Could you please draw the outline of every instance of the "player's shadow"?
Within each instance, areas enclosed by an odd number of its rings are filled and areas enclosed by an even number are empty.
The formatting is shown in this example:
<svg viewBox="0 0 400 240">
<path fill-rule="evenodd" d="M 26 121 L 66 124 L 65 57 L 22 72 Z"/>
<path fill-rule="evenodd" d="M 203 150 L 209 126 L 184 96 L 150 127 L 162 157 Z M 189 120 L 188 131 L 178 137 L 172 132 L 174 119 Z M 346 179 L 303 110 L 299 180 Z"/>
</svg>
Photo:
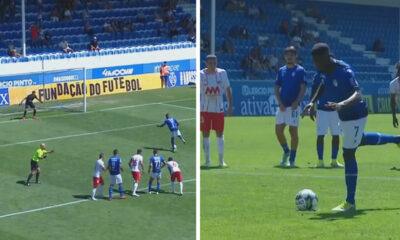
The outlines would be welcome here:
<svg viewBox="0 0 400 240">
<path fill-rule="evenodd" d="M 272 166 L 275 168 L 284 169 L 297 169 L 301 167 L 296 166 L 293 167 L 283 166 L 279 164 L 277 165 Z"/>
<path fill-rule="evenodd" d="M 132 195 L 133 191 L 131 190 L 124 190 L 124 194 L 128 195 Z M 140 194 L 144 194 L 148 193 L 142 190 L 140 192 L 139 190 L 135 192 L 140 195 Z"/>
<path fill-rule="evenodd" d="M 322 167 L 311 166 L 307 168 L 312 169 L 328 169 L 326 170 L 333 169 L 342 169 L 343 171 L 344 168 L 335 167 L 327 166 L 320 168 Z"/>
<path fill-rule="evenodd" d="M 226 169 L 230 167 L 224 167 L 216 166 L 212 166 L 204 167 L 206 166 L 201 166 L 200 169 L 203 170 L 209 170 L 222 169 Z"/>
<path fill-rule="evenodd" d="M 358 216 L 367 214 L 368 212 L 377 211 L 396 211 L 400 210 L 400 208 L 373 208 L 369 209 L 359 209 L 355 211 L 345 212 L 339 212 L 331 213 L 333 212 L 327 213 L 318 213 L 314 216 L 308 219 L 313 220 L 317 220 L 334 221 L 344 219 L 350 219 L 355 217 Z"/>
<path fill-rule="evenodd" d="M 26 181 L 27 180 L 19 180 L 15 183 L 18 184 L 25 185 Z"/>
<path fill-rule="evenodd" d="M 156 149 L 155 150 L 159 151 L 172 152 L 172 150 L 170 149 L 168 149 L 160 147 L 150 147 L 144 146 L 146 147 L 142 147 L 145 149 L 152 150 Z"/>
<path fill-rule="evenodd" d="M 391 168 L 390 169 L 390 170 L 399 171 L 400 171 L 400 168 L 399 167 L 395 167 L 395 166 Z"/>
<path fill-rule="evenodd" d="M 86 194 L 84 195 L 73 195 L 74 198 L 81 199 L 89 199 L 92 197 L 90 195 Z"/>
</svg>

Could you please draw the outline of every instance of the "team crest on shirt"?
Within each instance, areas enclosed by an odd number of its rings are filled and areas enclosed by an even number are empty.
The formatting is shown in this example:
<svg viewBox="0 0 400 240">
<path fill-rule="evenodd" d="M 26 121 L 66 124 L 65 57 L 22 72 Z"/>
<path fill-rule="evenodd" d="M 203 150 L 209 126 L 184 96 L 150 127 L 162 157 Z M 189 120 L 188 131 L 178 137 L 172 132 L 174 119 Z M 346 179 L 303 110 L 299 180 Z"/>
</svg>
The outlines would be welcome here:
<svg viewBox="0 0 400 240">
<path fill-rule="evenodd" d="M 338 82 L 335 78 L 333 81 L 333 85 L 336 87 L 338 87 Z"/>
<path fill-rule="evenodd" d="M 292 77 L 295 77 L 295 72 L 292 72 Z"/>
</svg>

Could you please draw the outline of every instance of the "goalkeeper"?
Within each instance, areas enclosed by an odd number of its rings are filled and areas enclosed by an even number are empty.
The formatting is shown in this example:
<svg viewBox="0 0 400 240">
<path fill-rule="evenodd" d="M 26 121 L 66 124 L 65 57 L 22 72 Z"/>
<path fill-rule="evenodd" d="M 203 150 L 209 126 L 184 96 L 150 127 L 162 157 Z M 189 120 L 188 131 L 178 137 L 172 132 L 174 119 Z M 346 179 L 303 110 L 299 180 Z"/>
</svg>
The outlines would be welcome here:
<svg viewBox="0 0 400 240">
<path fill-rule="evenodd" d="M 31 160 L 31 170 L 30 174 L 29 174 L 25 184 L 26 186 L 30 186 L 30 184 L 29 182 L 33 175 L 36 175 L 36 183 L 39 184 L 40 184 L 39 178 L 40 174 L 40 172 L 39 161 L 46 158 L 48 153 L 52 153 L 55 151 L 53 150 L 48 151 L 47 152 L 45 143 L 41 143 L 40 146 L 35 152 Z"/>
</svg>

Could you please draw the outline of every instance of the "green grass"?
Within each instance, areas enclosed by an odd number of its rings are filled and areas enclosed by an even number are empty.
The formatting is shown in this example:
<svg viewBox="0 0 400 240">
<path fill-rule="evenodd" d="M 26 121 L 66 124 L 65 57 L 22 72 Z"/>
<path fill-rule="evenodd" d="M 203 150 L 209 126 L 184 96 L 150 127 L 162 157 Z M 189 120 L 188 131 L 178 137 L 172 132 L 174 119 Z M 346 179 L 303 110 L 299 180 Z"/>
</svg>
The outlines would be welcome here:
<svg viewBox="0 0 400 240">
<path fill-rule="evenodd" d="M 282 152 L 274 133 L 274 117 L 258 117 L 251 118 L 236 117 L 226 118 L 225 139 L 226 154 L 225 159 L 229 167 L 225 169 L 214 168 L 201 170 L 201 239 L 269 239 L 274 240 L 327 239 L 378 240 L 399 239 L 400 231 L 398 221 L 400 214 L 400 171 L 390 170 L 394 166 L 400 166 L 399 153 L 400 149 L 393 145 L 360 147 L 357 153 L 359 172 L 358 186 L 356 195 L 357 211 L 353 214 L 333 213 L 331 209 L 343 201 L 346 193 L 343 169 L 317 169 L 313 168 L 317 162 L 315 142 L 316 138 L 315 123 L 308 119 L 303 119 L 300 124 L 299 131 L 300 142 L 296 162 L 299 168 L 293 169 L 285 169 L 274 167 L 279 163 Z M 319 196 L 318 211 L 301 212 L 295 209 L 295 196 L 300 189 L 312 188 Z M 393 134 L 399 134 L 398 129 L 392 128 L 390 115 L 370 115 L 365 130 Z M 330 163 L 330 135 L 325 140 L 325 165 Z M 214 135 L 211 139 L 212 155 L 212 163 L 216 166 L 218 161 Z M 340 162 L 344 162 L 339 151 Z M 204 162 L 203 154 L 200 161 Z"/>
<path fill-rule="evenodd" d="M 135 153 L 137 148 L 143 148 L 146 171 L 139 186 L 140 189 L 146 188 L 148 180 L 147 167 L 152 150 L 147 148 L 170 148 L 170 134 L 167 128 L 157 128 L 156 124 L 162 123 L 166 112 L 180 120 L 180 128 L 188 143 L 184 145 L 177 139 L 178 152 L 159 151 L 164 157 L 173 156 L 180 163 L 184 179 L 189 181 L 184 184 L 185 196 L 170 195 L 169 172 L 163 168 L 162 189 L 166 192 L 159 195 L 142 194 L 139 199 L 128 196 L 126 200 L 119 200 L 117 196 L 111 203 L 105 200 L 94 201 L 83 201 L 75 204 L 3 218 L 0 217 L 0 239 L 134 239 L 177 239 L 195 239 L 195 137 L 196 133 L 195 122 L 195 88 L 188 87 L 163 90 L 155 90 L 100 97 L 89 98 L 88 113 L 71 113 L 59 111 L 43 112 L 39 113 L 39 120 L 10 120 L 10 116 L 0 117 L 0 150 L 2 158 L 0 162 L 0 216 L 7 214 L 26 211 L 39 208 L 86 199 L 91 192 L 93 168 L 99 152 L 104 152 L 107 160 L 115 147 L 119 149 L 125 171 L 122 173 L 124 190 L 130 192 L 132 188 L 132 178 L 128 166 L 129 157 Z M 40 162 L 42 184 L 28 187 L 18 183 L 26 178 L 30 168 L 30 160 L 34 151 L 42 141 L 47 143 L 48 149 L 54 149 L 55 153 Z M 103 173 L 105 184 L 104 194 L 108 194 L 109 174 Z M 160 102 L 166 102 L 171 105 L 156 104 Z"/>
</svg>

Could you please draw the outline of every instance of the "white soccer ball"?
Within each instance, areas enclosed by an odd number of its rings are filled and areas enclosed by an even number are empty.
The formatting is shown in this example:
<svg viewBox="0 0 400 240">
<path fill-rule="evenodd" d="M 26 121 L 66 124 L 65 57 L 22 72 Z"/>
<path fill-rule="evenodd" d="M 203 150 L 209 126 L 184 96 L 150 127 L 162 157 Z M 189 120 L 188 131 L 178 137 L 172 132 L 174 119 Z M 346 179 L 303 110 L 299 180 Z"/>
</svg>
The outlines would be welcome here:
<svg viewBox="0 0 400 240">
<path fill-rule="evenodd" d="M 314 210 L 314 211 L 317 210 L 318 197 L 317 196 L 312 190 L 308 189 L 302 189 L 296 196 L 295 201 L 297 209 L 301 211 Z"/>
</svg>

